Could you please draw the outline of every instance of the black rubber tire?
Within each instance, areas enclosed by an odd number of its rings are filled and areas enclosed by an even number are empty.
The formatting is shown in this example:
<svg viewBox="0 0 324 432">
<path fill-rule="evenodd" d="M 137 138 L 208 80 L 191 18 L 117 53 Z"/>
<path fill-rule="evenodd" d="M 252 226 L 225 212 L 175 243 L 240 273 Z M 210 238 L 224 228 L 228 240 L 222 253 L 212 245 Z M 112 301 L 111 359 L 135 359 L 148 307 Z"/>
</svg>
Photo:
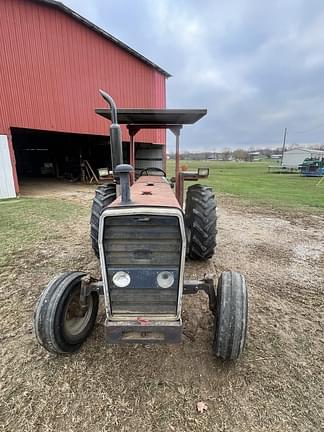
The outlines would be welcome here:
<svg viewBox="0 0 324 432">
<path fill-rule="evenodd" d="M 86 273 L 73 271 L 60 274 L 51 281 L 44 290 L 39 298 L 35 309 L 33 321 L 34 331 L 38 341 L 47 351 L 57 354 L 65 354 L 77 351 L 90 334 L 94 327 L 98 311 L 99 300 L 99 296 L 97 292 L 91 292 L 91 308 L 90 315 L 85 323 L 84 327 L 80 333 L 69 336 L 66 332 L 64 326 L 64 319 L 66 315 L 66 310 L 71 298 L 80 287 L 81 279 Z"/>
<path fill-rule="evenodd" d="M 197 260 L 206 260 L 210 258 L 214 255 L 216 244 L 217 223 L 216 204 L 215 197 L 212 188 L 198 184 L 188 187 L 186 199 L 185 214 L 185 220 L 187 235 L 187 255 L 190 259 Z"/>
<path fill-rule="evenodd" d="M 92 245 L 93 250 L 98 259 L 99 257 L 98 237 L 99 231 L 99 222 L 100 216 L 104 208 L 113 202 L 116 198 L 116 188 L 115 184 L 107 184 L 101 186 L 96 189 L 95 195 L 92 206 L 91 212 L 90 225 L 91 223 L 90 233 Z"/>
<path fill-rule="evenodd" d="M 236 360 L 240 355 L 244 348 L 246 339 L 248 318 L 248 294 L 245 279 L 243 275 L 237 272 L 227 271 L 222 273 L 218 281 L 216 296 L 215 325 L 214 331 L 213 350 L 215 354 L 225 360 Z"/>
</svg>

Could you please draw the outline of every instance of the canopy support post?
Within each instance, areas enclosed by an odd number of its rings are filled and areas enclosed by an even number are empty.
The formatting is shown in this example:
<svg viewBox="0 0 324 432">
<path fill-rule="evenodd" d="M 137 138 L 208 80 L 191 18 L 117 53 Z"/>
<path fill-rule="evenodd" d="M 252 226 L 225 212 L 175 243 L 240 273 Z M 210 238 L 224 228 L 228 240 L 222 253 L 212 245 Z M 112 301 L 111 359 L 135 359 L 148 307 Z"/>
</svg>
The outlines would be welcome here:
<svg viewBox="0 0 324 432">
<path fill-rule="evenodd" d="M 175 172 L 176 184 L 176 197 L 179 203 L 181 202 L 181 197 L 183 194 L 182 187 L 183 189 L 183 182 L 181 185 L 180 172 L 180 133 L 182 126 L 180 125 L 178 126 L 174 126 L 170 127 L 170 129 L 175 136 L 176 138 L 176 156 L 175 154 L 176 160 Z"/>
</svg>

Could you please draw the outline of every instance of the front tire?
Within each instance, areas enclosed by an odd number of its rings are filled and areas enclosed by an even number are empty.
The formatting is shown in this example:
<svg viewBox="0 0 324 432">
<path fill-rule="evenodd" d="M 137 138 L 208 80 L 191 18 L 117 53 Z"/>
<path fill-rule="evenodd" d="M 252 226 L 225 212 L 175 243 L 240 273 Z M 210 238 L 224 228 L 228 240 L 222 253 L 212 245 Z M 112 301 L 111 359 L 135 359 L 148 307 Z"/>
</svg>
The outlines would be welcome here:
<svg viewBox="0 0 324 432">
<path fill-rule="evenodd" d="M 34 314 L 34 329 L 37 340 L 46 350 L 52 353 L 61 354 L 71 353 L 77 351 L 93 330 L 97 316 L 99 301 L 99 296 L 97 292 L 91 292 L 87 298 L 87 310 L 83 311 L 81 309 L 79 300 L 80 298 L 81 280 L 85 273 L 81 272 L 66 272 L 55 277 L 47 286 L 42 293 L 37 303 Z"/>
<path fill-rule="evenodd" d="M 210 307 L 214 309 L 215 317 L 215 322 L 213 348 L 215 355 L 225 360 L 236 360 L 240 355 L 244 349 L 247 331 L 248 313 L 248 294 L 244 276 L 237 272 L 227 271 L 221 274 L 218 283 L 216 295 L 216 307 Z"/>
<path fill-rule="evenodd" d="M 187 236 L 187 254 L 190 259 L 197 260 L 207 260 L 213 256 L 216 245 L 217 221 L 215 197 L 212 188 L 198 184 L 188 187 L 186 201 L 185 212 L 185 216 Z"/>
</svg>

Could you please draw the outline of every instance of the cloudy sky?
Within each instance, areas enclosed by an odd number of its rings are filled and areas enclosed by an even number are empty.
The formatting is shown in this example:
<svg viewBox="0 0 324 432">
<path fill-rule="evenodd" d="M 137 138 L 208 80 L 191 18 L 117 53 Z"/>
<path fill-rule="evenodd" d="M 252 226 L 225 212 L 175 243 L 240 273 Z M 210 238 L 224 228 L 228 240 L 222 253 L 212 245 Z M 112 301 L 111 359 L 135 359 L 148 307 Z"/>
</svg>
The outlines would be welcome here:
<svg viewBox="0 0 324 432">
<path fill-rule="evenodd" d="M 171 108 L 208 107 L 208 115 L 194 126 L 187 126 L 183 133 L 182 147 L 191 150 L 220 150 L 225 147 L 244 148 L 267 146 L 274 147 L 281 144 L 284 127 L 288 128 L 288 144 L 324 143 L 324 0 L 112 0 L 62 0 L 65 4 L 143 54 L 173 75 L 167 82 L 167 105 Z"/>
</svg>

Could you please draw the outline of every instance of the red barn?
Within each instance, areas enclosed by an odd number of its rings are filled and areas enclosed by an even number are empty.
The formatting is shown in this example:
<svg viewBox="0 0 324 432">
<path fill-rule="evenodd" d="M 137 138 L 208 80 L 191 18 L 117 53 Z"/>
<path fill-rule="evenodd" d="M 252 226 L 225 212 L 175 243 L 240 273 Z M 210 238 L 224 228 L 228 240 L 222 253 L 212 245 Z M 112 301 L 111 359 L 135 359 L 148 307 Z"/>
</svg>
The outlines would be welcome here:
<svg viewBox="0 0 324 432">
<path fill-rule="evenodd" d="M 19 179 L 27 176 L 38 177 L 51 176 L 59 178 L 69 177 L 76 178 L 80 173 L 80 160 L 88 160 L 93 168 L 109 167 L 110 161 L 108 122 L 95 114 L 94 108 L 106 106 L 97 89 L 102 88 L 111 94 L 119 107 L 134 108 L 164 108 L 166 103 L 166 80 L 170 75 L 161 68 L 128 46 L 57 1 L 49 0 L 1 0 L 0 5 L 1 24 L 0 29 L 0 56 L 1 60 L 0 75 L 0 197 L 10 196 L 10 190 L 14 187 L 14 192 L 19 193 Z M 161 166 L 165 148 L 165 131 L 146 130 L 138 133 L 135 157 L 137 165 L 141 167 L 141 159 L 151 159 L 150 165 Z M 126 159 L 130 159 L 128 131 L 123 127 L 124 154 Z"/>
</svg>

